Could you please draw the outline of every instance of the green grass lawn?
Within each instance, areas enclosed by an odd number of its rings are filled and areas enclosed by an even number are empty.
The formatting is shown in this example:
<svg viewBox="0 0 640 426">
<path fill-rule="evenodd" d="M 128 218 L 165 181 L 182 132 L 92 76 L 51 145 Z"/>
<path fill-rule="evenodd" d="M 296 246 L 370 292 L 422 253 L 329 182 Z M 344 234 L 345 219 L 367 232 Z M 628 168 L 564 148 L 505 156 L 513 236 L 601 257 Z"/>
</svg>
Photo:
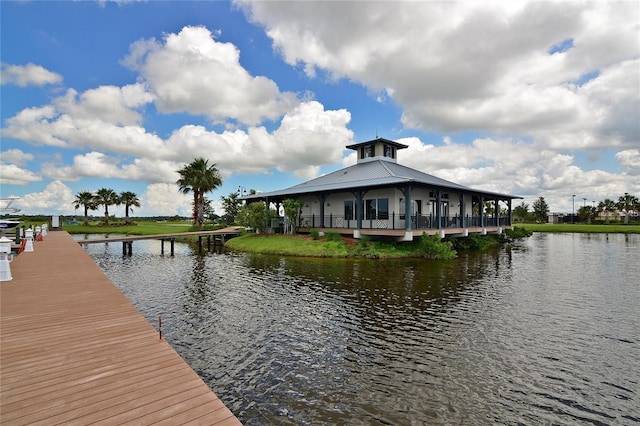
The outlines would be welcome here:
<svg viewBox="0 0 640 426">
<path fill-rule="evenodd" d="M 83 225 L 63 225 L 62 229 L 72 234 L 112 234 L 135 235 L 151 235 L 193 231 L 199 230 L 199 228 L 194 228 L 191 222 L 167 222 L 145 221 L 140 221 L 130 225 L 118 224 L 106 227 L 100 222 L 91 223 L 87 226 Z"/>
<path fill-rule="evenodd" d="M 297 235 L 273 235 L 267 236 L 255 234 L 247 234 L 228 240 L 225 245 L 228 249 L 265 254 L 317 257 L 331 257 L 335 258 L 354 257 L 385 258 L 415 257 L 423 255 L 416 250 L 416 245 L 409 243 L 385 243 L 366 240 L 355 240 L 351 238 L 340 238 L 340 240 L 329 240 L 324 237 L 313 239 L 309 236 Z"/>
<path fill-rule="evenodd" d="M 299 236 L 270 235 L 268 238 L 263 235 L 253 234 L 245 234 L 245 235 L 228 240 L 225 246 L 234 250 L 245 251 L 249 251 L 253 253 L 288 255 L 299 255 L 303 252 L 305 256 L 316 257 L 346 257 L 349 253 L 348 247 L 344 242 L 340 241 L 313 240 L 307 237 Z"/>
<path fill-rule="evenodd" d="M 640 233 L 640 225 L 608 224 L 547 224 L 527 224 L 517 224 L 516 226 L 525 228 L 525 229 L 536 232 L 550 232 L 583 233 Z"/>
</svg>

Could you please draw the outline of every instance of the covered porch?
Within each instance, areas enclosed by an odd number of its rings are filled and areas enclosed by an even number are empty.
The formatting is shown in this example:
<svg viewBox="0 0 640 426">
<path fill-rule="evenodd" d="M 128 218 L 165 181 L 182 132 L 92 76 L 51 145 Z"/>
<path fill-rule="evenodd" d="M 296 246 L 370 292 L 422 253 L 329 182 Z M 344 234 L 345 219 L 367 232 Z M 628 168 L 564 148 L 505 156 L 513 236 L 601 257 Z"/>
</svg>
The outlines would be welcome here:
<svg viewBox="0 0 640 426">
<path fill-rule="evenodd" d="M 470 216 L 436 217 L 432 215 L 413 215 L 410 219 L 410 224 L 408 228 L 405 217 L 393 212 L 388 218 L 370 218 L 361 221 L 361 226 L 357 227 L 359 221 L 347 219 L 343 216 L 330 214 L 323 217 L 313 214 L 300 217 L 299 232 L 309 232 L 314 229 L 320 232 L 334 232 L 359 238 L 363 236 L 373 237 L 392 238 L 401 241 L 409 241 L 424 234 L 431 235 L 440 235 L 442 239 L 447 236 L 458 237 L 465 237 L 471 234 L 485 235 L 492 233 L 502 233 L 504 229 L 511 229 L 512 225 L 511 216 Z"/>
</svg>

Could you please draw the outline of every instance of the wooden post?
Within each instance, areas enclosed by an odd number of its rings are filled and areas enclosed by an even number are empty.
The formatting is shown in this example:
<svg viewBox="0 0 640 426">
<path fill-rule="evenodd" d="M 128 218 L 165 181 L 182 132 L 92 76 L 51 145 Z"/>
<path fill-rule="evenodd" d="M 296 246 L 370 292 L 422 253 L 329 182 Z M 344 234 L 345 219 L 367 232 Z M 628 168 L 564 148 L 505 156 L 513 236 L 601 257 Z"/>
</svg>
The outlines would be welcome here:
<svg viewBox="0 0 640 426">
<path fill-rule="evenodd" d="M 174 257 L 174 248 L 175 238 L 171 238 L 170 242 L 171 256 L 172 257 Z"/>
<path fill-rule="evenodd" d="M 165 240 L 163 239 L 161 239 L 161 255 L 164 255 L 164 244 Z"/>
<path fill-rule="evenodd" d="M 207 235 L 207 252 L 211 252 L 211 235 Z"/>
</svg>

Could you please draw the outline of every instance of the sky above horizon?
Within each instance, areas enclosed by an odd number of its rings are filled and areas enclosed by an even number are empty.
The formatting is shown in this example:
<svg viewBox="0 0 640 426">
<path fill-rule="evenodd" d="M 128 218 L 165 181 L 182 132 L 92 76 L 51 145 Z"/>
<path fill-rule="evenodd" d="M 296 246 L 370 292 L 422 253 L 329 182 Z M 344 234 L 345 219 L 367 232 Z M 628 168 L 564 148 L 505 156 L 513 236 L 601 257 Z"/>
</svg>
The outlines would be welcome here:
<svg viewBox="0 0 640 426">
<path fill-rule="evenodd" d="M 529 205 L 542 195 L 553 212 L 571 212 L 573 208 L 630 193 L 640 197 L 640 3 L 633 1 L 605 2 L 364 2 L 288 2 L 243 0 L 231 2 L 185 1 L 113 2 L 109 1 L 1 2 L 1 99 L 0 196 L 20 196 L 15 205 L 25 214 L 83 214 L 72 207 L 76 193 L 106 188 L 137 193 L 142 205 L 132 215 L 190 215 L 191 196 L 178 193 L 176 171 L 197 157 L 205 157 L 220 170 L 224 185 L 208 195 L 217 214 L 223 214 L 219 199 L 241 188 L 265 191 L 283 189 L 356 162 L 355 153 L 344 146 L 381 137 L 409 145 L 398 153 L 398 163 L 473 188 L 522 196 Z M 123 206 L 109 211 L 123 217 Z"/>
</svg>

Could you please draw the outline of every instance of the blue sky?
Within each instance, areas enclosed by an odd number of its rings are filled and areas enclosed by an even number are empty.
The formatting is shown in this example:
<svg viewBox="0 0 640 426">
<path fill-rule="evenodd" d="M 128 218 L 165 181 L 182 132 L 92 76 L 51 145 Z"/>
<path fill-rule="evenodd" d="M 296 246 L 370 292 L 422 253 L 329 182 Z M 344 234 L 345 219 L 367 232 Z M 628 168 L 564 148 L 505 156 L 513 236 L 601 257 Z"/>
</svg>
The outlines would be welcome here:
<svg viewBox="0 0 640 426">
<path fill-rule="evenodd" d="M 281 189 L 356 162 L 346 145 L 380 136 L 410 145 L 398 154 L 400 163 L 470 187 L 523 196 L 528 204 L 543 195 L 554 211 L 572 211 L 572 194 L 589 202 L 640 191 L 640 7 L 637 2 L 437 2 L 107 2 L 1 2 L 1 195 L 22 197 L 17 203 L 25 214 L 73 214 L 74 194 L 104 187 L 137 193 L 143 204 L 133 215 L 188 215 L 190 198 L 177 192 L 175 171 L 199 155 L 209 159 L 222 171 L 223 186 L 209 195 L 220 214 L 219 198 L 242 187 L 262 191 Z"/>
</svg>

